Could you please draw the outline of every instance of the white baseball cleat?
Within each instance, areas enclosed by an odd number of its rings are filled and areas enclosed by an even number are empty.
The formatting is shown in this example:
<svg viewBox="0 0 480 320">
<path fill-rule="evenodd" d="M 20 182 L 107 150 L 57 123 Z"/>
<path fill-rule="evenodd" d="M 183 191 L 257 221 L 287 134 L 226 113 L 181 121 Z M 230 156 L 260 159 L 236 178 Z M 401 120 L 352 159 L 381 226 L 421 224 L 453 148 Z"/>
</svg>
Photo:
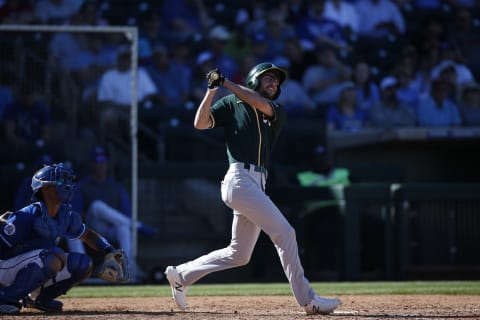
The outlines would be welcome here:
<svg viewBox="0 0 480 320">
<path fill-rule="evenodd" d="M 184 311 L 187 305 L 186 299 L 186 295 L 189 287 L 183 285 L 181 282 L 180 276 L 176 268 L 172 266 L 168 266 L 165 271 L 165 274 L 168 280 L 171 287 L 172 293 L 172 297 L 176 304 Z"/>
<path fill-rule="evenodd" d="M 323 298 L 316 295 L 315 296 L 305 307 L 305 310 L 308 315 L 317 314 L 322 314 L 324 315 L 332 313 L 341 303 L 341 301 L 337 298 Z"/>
</svg>

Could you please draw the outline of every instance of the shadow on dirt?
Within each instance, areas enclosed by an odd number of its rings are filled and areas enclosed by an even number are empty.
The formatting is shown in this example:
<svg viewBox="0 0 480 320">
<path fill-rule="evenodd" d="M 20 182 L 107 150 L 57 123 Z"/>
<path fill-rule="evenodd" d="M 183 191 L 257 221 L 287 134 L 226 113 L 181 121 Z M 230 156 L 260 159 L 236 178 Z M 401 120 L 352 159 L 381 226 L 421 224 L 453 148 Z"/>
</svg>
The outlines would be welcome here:
<svg viewBox="0 0 480 320">
<path fill-rule="evenodd" d="M 329 316 L 334 317 L 338 317 L 347 319 L 351 318 L 358 319 L 364 319 L 362 318 L 368 319 L 372 318 L 377 319 L 439 319 L 437 320 L 444 319 L 480 319 L 480 313 L 464 315 L 460 314 L 452 315 L 453 314 L 447 315 L 443 315 L 439 314 L 433 315 L 411 314 L 385 314 L 381 313 L 373 314 L 364 314 L 352 312 L 347 312 L 345 313 L 341 312 L 337 312 Z"/>
</svg>

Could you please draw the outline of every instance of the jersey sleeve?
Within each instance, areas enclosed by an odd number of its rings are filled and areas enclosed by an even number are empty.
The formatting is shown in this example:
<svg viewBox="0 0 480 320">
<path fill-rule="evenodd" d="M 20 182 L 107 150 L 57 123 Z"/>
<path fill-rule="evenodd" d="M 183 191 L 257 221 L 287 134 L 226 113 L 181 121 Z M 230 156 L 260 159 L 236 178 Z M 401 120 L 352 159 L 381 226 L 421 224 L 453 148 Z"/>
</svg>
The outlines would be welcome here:
<svg viewBox="0 0 480 320">
<path fill-rule="evenodd" d="M 86 228 L 85 224 L 84 224 L 81 216 L 78 212 L 74 211 L 69 208 L 68 216 L 69 220 L 68 226 L 67 227 L 63 236 L 69 239 L 76 239 L 80 238 L 83 234 L 85 232 Z"/>
<path fill-rule="evenodd" d="M 231 107 L 231 103 L 224 97 L 219 100 L 215 103 L 212 106 L 210 110 L 212 119 L 212 128 L 224 126 L 227 122 L 227 120 L 229 117 Z"/>
<path fill-rule="evenodd" d="M 0 259 L 9 259 L 22 253 L 36 249 L 50 247 L 53 243 L 50 238 L 46 238 L 36 230 L 36 226 L 41 220 L 37 213 L 37 207 L 32 204 L 8 215 L 3 217 L 4 218 L 0 225 Z"/>
</svg>

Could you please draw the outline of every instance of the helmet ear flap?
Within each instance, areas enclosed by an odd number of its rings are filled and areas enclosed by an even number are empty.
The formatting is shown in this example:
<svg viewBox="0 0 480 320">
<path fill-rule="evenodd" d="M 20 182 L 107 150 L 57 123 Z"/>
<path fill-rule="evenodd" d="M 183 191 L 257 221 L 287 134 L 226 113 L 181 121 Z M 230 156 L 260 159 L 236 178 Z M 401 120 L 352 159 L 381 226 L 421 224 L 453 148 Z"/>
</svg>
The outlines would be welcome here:
<svg viewBox="0 0 480 320">
<path fill-rule="evenodd" d="M 259 85 L 259 81 L 257 77 L 252 77 L 248 80 L 247 87 L 248 87 L 252 89 L 252 90 L 256 90 L 257 89 Z"/>
<path fill-rule="evenodd" d="M 252 86 L 253 90 L 257 90 L 259 86 L 260 82 L 258 78 L 259 77 L 254 77 L 252 80 Z"/>
</svg>

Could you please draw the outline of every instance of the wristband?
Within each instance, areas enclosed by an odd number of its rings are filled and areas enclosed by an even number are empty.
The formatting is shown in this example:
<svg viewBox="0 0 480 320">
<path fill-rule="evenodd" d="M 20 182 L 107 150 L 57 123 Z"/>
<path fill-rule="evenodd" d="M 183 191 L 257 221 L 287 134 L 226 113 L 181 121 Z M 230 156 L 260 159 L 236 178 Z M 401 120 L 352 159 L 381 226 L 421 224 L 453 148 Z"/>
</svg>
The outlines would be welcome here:
<svg viewBox="0 0 480 320">
<path fill-rule="evenodd" d="M 115 249 L 114 248 L 108 241 L 108 240 L 103 237 L 99 237 L 96 241 L 96 245 L 98 249 L 105 251 L 103 252 L 108 253 Z"/>
</svg>

